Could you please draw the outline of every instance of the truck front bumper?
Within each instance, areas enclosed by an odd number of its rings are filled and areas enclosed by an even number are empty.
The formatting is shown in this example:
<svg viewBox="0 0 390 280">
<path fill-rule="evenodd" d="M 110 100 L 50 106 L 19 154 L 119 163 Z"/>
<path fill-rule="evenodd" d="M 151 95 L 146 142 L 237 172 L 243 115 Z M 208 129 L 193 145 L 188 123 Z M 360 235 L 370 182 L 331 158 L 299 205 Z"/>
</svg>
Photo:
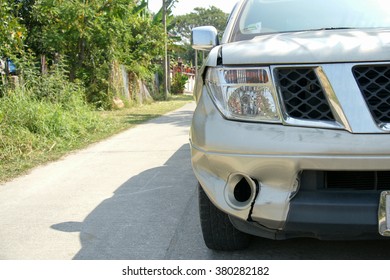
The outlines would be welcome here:
<svg viewBox="0 0 390 280">
<path fill-rule="evenodd" d="M 190 137 L 193 169 L 197 178 L 212 202 L 219 208 L 231 216 L 233 222 L 238 228 L 248 232 L 243 225 L 253 223 L 259 230 L 258 235 L 264 235 L 264 232 L 300 232 L 302 236 L 316 236 L 327 235 L 327 227 L 330 235 L 342 235 L 348 232 L 377 234 L 379 192 L 361 192 L 351 193 L 314 191 L 301 190 L 300 176 L 304 170 L 325 171 L 390 171 L 390 143 L 388 134 L 353 134 L 348 131 L 285 126 L 272 124 L 235 122 L 224 119 L 215 107 L 206 91 L 200 97 L 194 114 Z M 252 192 L 247 201 L 236 201 L 234 194 L 235 187 L 242 179 L 246 180 Z"/>
</svg>

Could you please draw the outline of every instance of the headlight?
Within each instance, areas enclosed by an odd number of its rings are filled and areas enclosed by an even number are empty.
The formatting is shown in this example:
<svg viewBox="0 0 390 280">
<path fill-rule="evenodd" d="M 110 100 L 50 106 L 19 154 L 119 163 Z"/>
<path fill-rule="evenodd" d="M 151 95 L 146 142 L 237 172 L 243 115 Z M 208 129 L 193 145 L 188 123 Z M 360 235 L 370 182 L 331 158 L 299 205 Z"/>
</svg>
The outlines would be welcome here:
<svg viewBox="0 0 390 280">
<path fill-rule="evenodd" d="M 268 68 L 209 68 L 206 77 L 206 84 L 213 100 L 219 110 L 226 118 L 236 120 L 251 121 L 281 123 L 275 100 L 275 90 L 271 80 Z"/>
</svg>

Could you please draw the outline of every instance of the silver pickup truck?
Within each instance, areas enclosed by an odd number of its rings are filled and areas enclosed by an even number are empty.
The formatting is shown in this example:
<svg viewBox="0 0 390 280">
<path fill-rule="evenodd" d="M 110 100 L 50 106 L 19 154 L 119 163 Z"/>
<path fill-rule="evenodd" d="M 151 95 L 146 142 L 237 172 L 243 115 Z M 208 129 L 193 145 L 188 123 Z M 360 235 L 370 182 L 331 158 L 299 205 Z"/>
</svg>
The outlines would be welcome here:
<svg viewBox="0 0 390 280">
<path fill-rule="evenodd" d="M 216 250 L 233 250 L 248 247 L 252 235 L 273 239 L 308 237 L 323 239 L 359 239 L 386 238 L 390 232 L 390 79 L 390 4 L 384 0 L 332 0 L 324 1 L 302 0 L 245 0 L 238 3 L 231 14 L 222 39 L 218 40 L 216 28 L 209 26 L 195 28 L 192 33 L 193 49 L 209 51 L 207 60 L 199 73 L 195 90 L 197 106 L 193 119 L 190 137 L 193 169 L 199 183 L 199 200 L 201 224 L 206 246 Z"/>
</svg>

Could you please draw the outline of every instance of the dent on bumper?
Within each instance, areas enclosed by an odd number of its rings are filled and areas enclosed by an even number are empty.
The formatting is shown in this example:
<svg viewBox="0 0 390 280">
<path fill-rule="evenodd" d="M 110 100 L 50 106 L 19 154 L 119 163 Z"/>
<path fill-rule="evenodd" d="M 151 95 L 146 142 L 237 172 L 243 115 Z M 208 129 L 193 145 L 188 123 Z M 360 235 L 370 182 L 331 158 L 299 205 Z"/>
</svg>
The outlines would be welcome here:
<svg viewBox="0 0 390 280">
<path fill-rule="evenodd" d="M 251 219 L 268 228 L 283 230 L 289 213 L 291 200 L 297 192 L 299 187 L 298 179 L 301 170 L 390 170 L 390 142 L 387 135 L 364 135 L 352 134 L 346 131 L 339 131 L 311 128 L 304 128 L 255 123 L 244 123 L 225 120 L 215 108 L 209 96 L 204 92 L 199 100 L 193 120 L 191 131 L 192 162 L 195 174 L 211 200 L 222 210 L 228 214 L 243 220 Z M 250 207 L 243 209 L 234 209 L 226 202 L 225 193 L 229 176 L 237 173 L 241 173 L 260 182 L 259 193 Z"/>
</svg>

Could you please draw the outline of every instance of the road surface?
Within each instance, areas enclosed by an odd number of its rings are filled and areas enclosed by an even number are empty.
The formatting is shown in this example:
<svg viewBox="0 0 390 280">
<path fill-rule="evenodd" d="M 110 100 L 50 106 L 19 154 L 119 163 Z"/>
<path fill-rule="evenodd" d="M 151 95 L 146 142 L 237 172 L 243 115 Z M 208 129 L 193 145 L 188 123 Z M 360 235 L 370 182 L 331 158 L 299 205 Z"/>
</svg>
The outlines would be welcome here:
<svg viewBox="0 0 390 280">
<path fill-rule="evenodd" d="M 390 242 L 377 241 L 329 242 L 307 239 L 300 239 L 285 241 L 267 241 L 257 238 L 250 249 L 237 252 L 214 252 L 207 249 L 203 242 L 199 223 L 196 186 L 196 180 L 191 170 L 188 134 L 194 104 L 191 103 L 178 110 L 122 133 L 107 140 L 65 157 L 61 160 L 35 169 L 27 175 L 0 186 L 0 259 L 5 260 L 9 259 L 16 260 L 30 259 L 37 260 L 98 259 L 109 260 L 132 259 L 145 260 L 182 259 L 186 260 L 223 259 L 274 259 L 278 260 L 339 259 L 390 259 Z"/>
</svg>

